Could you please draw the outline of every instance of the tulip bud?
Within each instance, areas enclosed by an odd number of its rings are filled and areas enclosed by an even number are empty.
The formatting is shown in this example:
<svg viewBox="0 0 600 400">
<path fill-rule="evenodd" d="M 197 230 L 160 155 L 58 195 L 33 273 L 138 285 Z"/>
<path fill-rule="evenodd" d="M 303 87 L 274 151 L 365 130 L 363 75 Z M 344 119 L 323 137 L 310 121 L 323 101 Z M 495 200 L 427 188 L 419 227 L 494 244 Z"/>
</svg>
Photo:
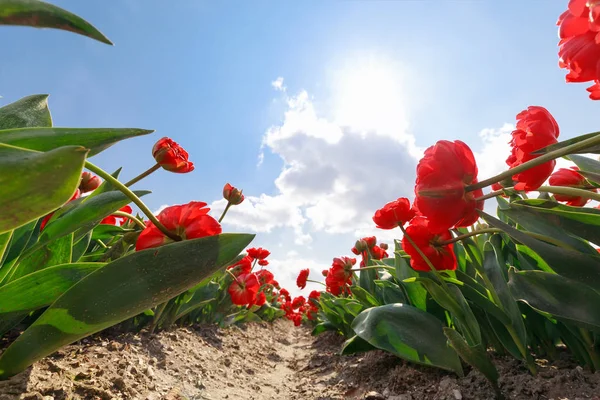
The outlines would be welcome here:
<svg viewBox="0 0 600 400">
<path fill-rule="evenodd" d="M 357 240 L 353 249 L 352 250 L 354 254 L 358 255 L 362 253 L 363 252 L 367 251 L 369 247 L 366 241 L 362 239 L 358 240 Z"/>
<path fill-rule="evenodd" d="M 234 187 L 228 183 L 224 185 L 223 191 L 223 195 L 224 199 L 228 201 L 231 205 L 237 205 L 241 204 L 244 200 L 244 196 L 242 193 L 242 191 Z"/>
<path fill-rule="evenodd" d="M 193 171 L 194 169 L 193 163 L 188 160 L 189 155 L 185 150 L 170 138 L 164 137 L 157 141 L 153 147 L 152 152 L 153 156 L 158 164 L 164 169 L 171 172 L 180 173 L 185 173 Z"/>
<path fill-rule="evenodd" d="M 380 243 L 379 247 L 384 250 L 388 250 L 389 247 L 387 243 Z"/>
<path fill-rule="evenodd" d="M 86 171 L 82 173 L 81 180 L 79 186 L 80 192 L 85 193 L 90 192 L 96 189 L 100 186 L 101 182 L 100 178 Z"/>
</svg>

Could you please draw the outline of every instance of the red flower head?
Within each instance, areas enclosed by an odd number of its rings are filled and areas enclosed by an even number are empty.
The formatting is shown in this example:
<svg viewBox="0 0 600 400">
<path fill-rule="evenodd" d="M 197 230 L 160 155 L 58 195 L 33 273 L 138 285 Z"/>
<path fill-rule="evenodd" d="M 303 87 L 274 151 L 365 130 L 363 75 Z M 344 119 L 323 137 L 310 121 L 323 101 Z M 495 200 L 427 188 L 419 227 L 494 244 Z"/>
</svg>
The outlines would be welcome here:
<svg viewBox="0 0 600 400">
<path fill-rule="evenodd" d="M 376 211 L 373 220 L 377 226 L 377 228 L 384 229 L 393 229 L 398 227 L 398 225 L 403 225 L 412 219 L 415 215 L 415 211 L 411 208 L 410 201 L 406 198 L 399 198 L 396 200 L 388 203 L 382 208 Z"/>
<path fill-rule="evenodd" d="M 299 274 L 296 281 L 297 286 L 301 289 L 304 289 L 306 286 L 308 277 L 310 272 L 308 268 L 306 269 L 302 269 Z"/>
<path fill-rule="evenodd" d="M 587 89 L 592 100 L 600 100 L 600 0 L 570 0 L 567 10 L 560 16 L 557 25 L 559 25 L 559 66 L 568 70 L 566 77 L 566 82 L 593 82 L 592 86 Z"/>
<path fill-rule="evenodd" d="M 302 322 L 302 314 L 298 313 L 296 313 L 291 316 L 291 320 L 292 320 L 295 326 L 300 326 Z"/>
<path fill-rule="evenodd" d="M 260 260 L 267 258 L 270 254 L 271 253 L 267 250 L 262 248 L 251 248 L 247 250 L 248 255 L 255 259 Z"/>
<path fill-rule="evenodd" d="M 506 159 L 506 164 L 512 168 L 539 157 L 539 155 L 533 155 L 532 153 L 557 142 L 559 134 L 559 127 L 552 115 L 545 108 L 538 106 L 531 106 L 517 115 L 517 122 L 516 129 L 512 133 L 512 138 L 510 143 L 512 148 L 511 155 Z M 517 182 L 514 189 L 529 191 L 534 190 L 541 186 L 551 174 L 556 164 L 555 159 L 547 162 L 517 174 L 512 179 Z"/>
<path fill-rule="evenodd" d="M 555 186 L 562 186 L 578 188 L 585 188 L 587 184 L 586 178 L 579 173 L 577 167 L 573 167 L 569 169 L 562 168 L 553 173 L 550 177 L 549 180 L 550 185 Z M 557 201 L 565 202 L 570 206 L 580 207 L 585 205 L 590 200 L 582 197 L 556 194 L 554 196 Z M 597 192 L 597 189 L 592 189 L 593 192 Z"/>
<path fill-rule="evenodd" d="M 299 297 L 294 298 L 292 302 L 292 307 L 293 309 L 297 309 L 301 307 L 306 303 L 306 299 L 302 296 L 297 296 Z"/>
<path fill-rule="evenodd" d="M 239 273 L 246 274 L 251 272 L 253 259 L 249 256 L 247 255 L 240 260 L 234 264 L 228 267 L 227 269 L 230 270 L 234 269 L 239 270 Z"/>
<path fill-rule="evenodd" d="M 258 260 L 258 264 L 261 266 L 265 266 L 269 265 L 269 261 L 265 259 L 260 259 L 262 260 Z"/>
<path fill-rule="evenodd" d="M 431 262 L 437 270 L 456 270 L 457 262 L 453 249 L 453 244 L 439 246 L 437 242 L 448 240 L 452 238 L 451 233 L 448 231 L 441 233 L 432 232 L 429 227 L 430 221 L 422 217 L 417 217 L 412 220 L 410 225 L 406 228 L 406 232 L 418 247 Z M 405 236 L 402 240 L 402 245 L 405 252 L 411 257 L 410 264 L 414 270 L 427 272 L 432 271 L 425 261 Z"/>
<path fill-rule="evenodd" d="M 341 257 L 339 258 L 334 258 L 333 261 L 332 266 L 329 270 L 325 280 L 327 291 L 335 295 L 341 294 L 342 292 L 346 292 L 347 286 L 351 284 L 352 272 L 352 268 L 356 263 L 356 258 Z"/>
<path fill-rule="evenodd" d="M 81 193 L 85 193 L 90 192 L 96 189 L 100 186 L 101 182 L 100 178 L 86 171 L 82 173 L 81 180 L 79 186 Z"/>
<path fill-rule="evenodd" d="M 220 234 L 222 230 L 220 224 L 212 217 L 208 215 L 209 208 L 205 208 L 208 203 L 200 202 L 191 202 L 185 205 L 178 205 L 165 208 L 156 218 L 170 231 L 180 236 L 183 240 L 199 238 Z M 156 247 L 168 243 L 173 241 L 163 234 L 153 223 L 149 222 L 138 238 L 136 245 L 136 251 Z"/>
<path fill-rule="evenodd" d="M 253 304 L 256 298 L 259 288 L 258 280 L 255 274 L 251 273 L 249 274 L 242 274 L 237 277 L 228 288 L 228 293 L 229 293 L 233 304 L 242 305 Z"/>
<path fill-rule="evenodd" d="M 484 201 L 476 201 L 475 198 L 480 197 L 483 193 L 481 189 L 470 192 L 465 191 L 465 186 L 477 183 L 478 169 L 471 149 L 464 143 L 458 140 L 453 142 L 442 140 L 426 150 L 424 156 L 418 163 L 415 191 L 416 196 L 415 205 L 421 215 L 427 217 L 430 221 L 430 230 L 441 232 L 452 227 L 468 227 L 477 221 L 478 217 L 477 209 L 482 210 Z"/>
<path fill-rule="evenodd" d="M 188 161 L 189 154 L 184 149 L 171 139 L 167 137 L 163 137 L 154 144 L 152 151 L 153 156 L 158 164 L 164 169 L 171 172 L 180 173 L 186 173 L 194 170 L 193 162 Z"/>
<path fill-rule="evenodd" d="M 54 212 L 51 213 L 45 216 L 40 225 L 40 231 L 42 231 L 45 227 L 48 222 L 51 218 L 53 216 Z M 76 190 L 73 195 L 69 200 L 67 203 L 79 198 L 81 196 L 81 192 L 80 189 L 76 189 Z"/>
<path fill-rule="evenodd" d="M 324 277 L 327 277 L 329 271 L 327 269 L 323 269 L 325 270 L 321 270 L 323 271 L 321 272 Z"/>
<path fill-rule="evenodd" d="M 284 298 L 287 302 L 291 301 L 291 298 L 289 293 L 285 288 L 281 288 L 279 292 L 279 295 L 284 297 Z"/>
<path fill-rule="evenodd" d="M 309 295 L 309 300 L 313 300 L 318 301 L 320 297 L 321 294 L 322 293 L 316 290 L 313 290 Z"/>
<path fill-rule="evenodd" d="M 242 191 L 234 187 L 228 183 L 226 183 L 223 189 L 223 195 L 224 199 L 228 201 L 231 205 L 237 205 L 241 204 L 244 200 L 244 196 L 242 193 Z"/>
<path fill-rule="evenodd" d="M 372 258 L 378 260 L 380 260 L 388 257 L 388 253 L 382 248 L 381 247 L 376 245 L 371 250 Z"/>
<path fill-rule="evenodd" d="M 499 183 L 495 183 L 491 185 L 491 189 L 494 191 L 502 190 L 503 188 L 501 184 Z"/>
<path fill-rule="evenodd" d="M 266 297 L 265 293 L 261 291 L 260 293 L 259 291 L 255 297 L 253 304 L 249 304 L 249 306 L 251 305 L 255 305 L 260 307 L 266 303 Z"/>
<path fill-rule="evenodd" d="M 260 270 L 255 273 L 261 285 L 268 284 L 273 284 L 274 282 L 274 276 L 270 271 L 263 269 L 261 270 Z"/>
<path fill-rule="evenodd" d="M 117 225 L 118 222 L 120 224 L 118 225 L 123 225 L 127 219 L 127 217 L 111 215 L 110 215 L 106 217 L 99 223 L 102 224 L 113 225 Z M 119 211 L 124 212 L 130 214 L 132 213 L 132 208 L 128 205 L 125 206 L 119 209 Z"/>
</svg>

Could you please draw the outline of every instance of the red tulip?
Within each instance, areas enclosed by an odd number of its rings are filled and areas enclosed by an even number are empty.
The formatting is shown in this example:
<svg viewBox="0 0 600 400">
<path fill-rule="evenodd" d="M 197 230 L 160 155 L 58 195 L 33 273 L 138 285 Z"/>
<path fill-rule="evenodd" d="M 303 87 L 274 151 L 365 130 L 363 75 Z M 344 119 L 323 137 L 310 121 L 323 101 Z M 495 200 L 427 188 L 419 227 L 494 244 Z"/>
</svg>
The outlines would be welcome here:
<svg viewBox="0 0 600 400">
<path fill-rule="evenodd" d="M 578 167 L 573 167 L 569 169 L 562 168 L 553 173 L 550 177 L 549 180 L 550 185 L 555 186 L 561 186 L 579 188 L 585 188 L 588 184 L 586 178 L 578 172 Z M 557 201 L 565 202 L 570 206 L 580 207 L 585 205 L 590 200 L 579 196 L 573 196 L 557 194 L 553 194 Z M 597 189 L 590 189 L 594 192 L 597 192 Z"/>
<path fill-rule="evenodd" d="M 223 195 L 224 199 L 228 201 L 229 204 L 233 205 L 237 205 L 241 204 L 244 200 L 244 196 L 242 193 L 242 191 L 234 187 L 228 183 L 224 186 L 223 191 Z"/>
<path fill-rule="evenodd" d="M 100 186 L 101 182 L 100 178 L 86 171 L 82 173 L 81 180 L 79 186 L 81 193 L 86 193 L 92 191 L 96 189 Z"/>
<path fill-rule="evenodd" d="M 106 217 L 99 223 L 102 224 L 113 225 L 117 225 L 118 221 L 119 225 L 123 225 L 127 219 L 126 217 L 111 215 L 110 215 Z M 125 206 L 119 209 L 119 211 L 131 214 L 132 212 L 132 208 L 128 205 Z"/>
<path fill-rule="evenodd" d="M 545 108 L 538 106 L 531 106 L 517 115 L 517 129 L 512 132 L 512 138 L 510 143 L 512 148 L 511 154 L 506 161 L 507 165 L 512 168 L 539 157 L 539 155 L 533 155 L 532 153 L 557 142 L 559 134 L 559 127 L 552 115 Z M 514 189 L 529 191 L 534 190 L 541 186 L 552 173 L 556 164 L 555 160 L 552 160 L 514 175 L 512 179 L 517 182 Z"/>
<path fill-rule="evenodd" d="M 376 211 L 373 220 L 379 229 L 393 229 L 398 227 L 398 225 L 403 225 L 412 219 L 415 215 L 415 211 L 411 208 L 410 201 L 406 198 L 399 198 L 396 200 L 388 203 L 382 208 Z"/>
<path fill-rule="evenodd" d="M 234 274 L 235 273 L 251 273 L 253 258 L 247 255 L 237 262 L 226 269 L 231 270 L 235 270 Z"/>
<path fill-rule="evenodd" d="M 251 273 L 249 274 L 243 274 L 238 276 L 229 287 L 228 290 L 233 304 L 240 305 L 244 305 L 253 304 L 259 289 L 259 285 L 258 280 L 255 274 Z"/>
<path fill-rule="evenodd" d="M 269 271 L 265 269 L 264 269 L 257 271 L 255 274 L 257 277 L 261 285 L 268 284 L 274 284 L 274 275 Z"/>
<path fill-rule="evenodd" d="M 259 260 L 263 260 L 268 257 L 271 253 L 267 250 L 262 248 L 251 248 L 247 250 L 248 255 L 253 258 Z"/>
<path fill-rule="evenodd" d="M 477 210 L 483 209 L 483 201 L 474 200 L 484 194 L 481 189 L 470 192 L 465 191 L 465 186 L 477 183 L 478 169 L 471 149 L 464 143 L 458 140 L 453 142 L 442 140 L 426 150 L 424 156 L 418 163 L 415 191 L 416 196 L 415 205 L 421 215 L 427 217 L 430 221 L 429 228 L 433 231 L 442 232 L 452 227 L 467 227 L 476 222 L 478 218 Z"/>
<path fill-rule="evenodd" d="M 152 151 L 153 156 L 158 164 L 164 169 L 171 172 L 180 173 L 186 173 L 194 170 L 193 162 L 188 161 L 189 154 L 184 149 L 171 139 L 167 137 L 163 137 L 154 144 Z"/>
<path fill-rule="evenodd" d="M 566 77 L 566 82 L 594 82 L 587 90 L 590 94 L 590 98 L 594 100 L 600 100 L 600 0 L 571 0 L 566 11 L 558 19 L 560 41 L 559 46 L 559 66 L 568 70 Z"/>
<path fill-rule="evenodd" d="M 448 230 L 442 233 L 433 232 L 429 227 L 430 221 L 422 217 L 415 217 L 406 229 L 406 233 L 437 270 L 456 270 L 457 262 L 453 249 L 453 244 L 440 246 L 437 242 L 448 240 L 452 238 L 451 234 Z M 405 252 L 411 257 L 410 264 L 414 270 L 427 272 L 431 270 L 424 258 L 420 256 L 417 250 L 405 236 L 402 240 L 402 245 Z"/>
<path fill-rule="evenodd" d="M 222 230 L 220 224 L 212 217 L 208 215 L 210 209 L 206 207 L 208 203 L 200 202 L 191 202 L 184 205 L 178 205 L 165 208 L 156 218 L 170 231 L 180 236 L 183 240 L 192 239 L 220 234 Z M 169 237 L 165 236 L 152 222 L 148 222 L 145 228 L 140 235 L 135 246 L 137 251 L 149 248 L 157 247 L 173 241 Z"/>
<path fill-rule="evenodd" d="M 296 281 L 297 285 L 300 289 L 304 289 L 306 287 L 307 281 L 309 274 L 309 269 L 302 269 L 299 274 Z"/>
</svg>

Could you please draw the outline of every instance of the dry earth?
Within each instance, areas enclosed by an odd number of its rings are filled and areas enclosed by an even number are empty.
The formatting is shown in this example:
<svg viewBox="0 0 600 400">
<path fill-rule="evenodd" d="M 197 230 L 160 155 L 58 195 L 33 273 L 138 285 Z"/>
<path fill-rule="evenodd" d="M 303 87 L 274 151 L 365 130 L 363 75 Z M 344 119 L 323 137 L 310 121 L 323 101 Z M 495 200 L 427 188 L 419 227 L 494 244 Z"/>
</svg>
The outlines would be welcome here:
<svg viewBox="0 0 600 400">
<path fill-rule="evenodd" d="M 19 375 L 0 383 L 0 400 L 16 399 L 43 400 L 86 399 L 132 399 L 175 400 L 226 399 L 257 400 L 336 399 L 405 400 L 432 399 L 447 400 L 474 399 L 492 399 L 492 392 L 480 374 L 470 370 L 465 378 L 459 379 L 454 375 L 428 368 L 416 367 L 383 352 L 375 352 L 347 357 L 336 355 L 342 341 L 337 335 L 327 334 L 313 339 L 306 328 L 295 328 L 287 321 L 278 321 L 273 324 L 249 324 L 224 330 L 211 326 L 178 329 L 153 335 L 103 333 L 70 346 L 43 360 Z M 501 387 L 507 399 L 553 399 L 557 400 L 600 399 L 600 373 L 593 374 L 574 366 L 565 354 L 565 359 L 550 365 L 540 359 L 540 374 L 534 378 L 516 361 L 500 358 L 495 359 L 501 374 Z"/>
</svg>

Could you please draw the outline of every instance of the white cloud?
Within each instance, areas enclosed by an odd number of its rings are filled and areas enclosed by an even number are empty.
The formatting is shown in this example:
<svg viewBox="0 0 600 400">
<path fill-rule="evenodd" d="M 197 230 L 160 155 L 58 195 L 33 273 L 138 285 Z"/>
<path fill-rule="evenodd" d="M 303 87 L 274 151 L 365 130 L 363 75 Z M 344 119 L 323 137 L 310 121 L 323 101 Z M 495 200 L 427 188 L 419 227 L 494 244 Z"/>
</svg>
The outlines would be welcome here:
<svg viewBox="0 0 600 400">
<path fill-rule="evenodd" d="M 161 212 L 166 208 L 170 206 L 171 205 L 165 204 L 164 204 L 160 206 L 157 210 L 153 211 L 153 215 L 157 215 Z"/>
<path fill-rule="evenodd" d="M 271 82 L 272 87 L 276 90 L 281 91 L 286 91 L 286 87 L 284 85 L 284 78 L 282 77 L 278 77 L 277 79 Z"/>
</svg>

